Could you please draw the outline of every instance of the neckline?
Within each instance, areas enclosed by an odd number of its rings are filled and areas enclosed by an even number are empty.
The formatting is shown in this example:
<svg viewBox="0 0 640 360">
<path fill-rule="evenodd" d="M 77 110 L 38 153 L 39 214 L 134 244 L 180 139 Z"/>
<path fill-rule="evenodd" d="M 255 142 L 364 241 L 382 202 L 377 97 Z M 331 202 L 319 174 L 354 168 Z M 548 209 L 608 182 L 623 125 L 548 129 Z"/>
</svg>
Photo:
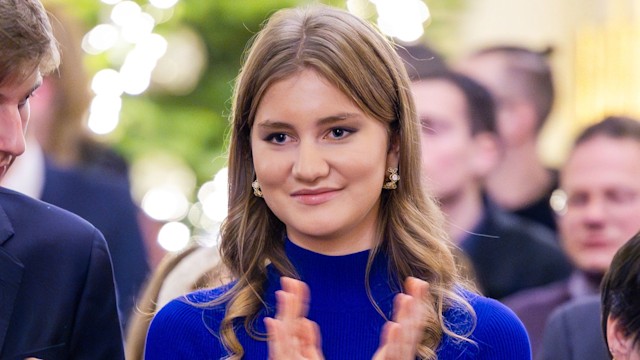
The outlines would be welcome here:
<svg viewBox="0 0 640 360">
<path fill-rule="evenodd" d="M 366 278 L 366 268 L 369 256 L 371 250 L 366 250 L 350 254 L 333 256 L 317 253 L 301 247 L 285 237 L 285 251 L 288 258 L 296 270 L 299 277 L 309 286 L 311 293 L 311 301 L 315 307 L 324 308 L 330 307 L 335 308 L 338 304 L 345 309 L 356 309 L 370 306 L 371 302 L 367 293 Z M 390 280 L 388 257 L 381 252 L 375 255 L 369 277 L 369 286 L 371 293 L 377 301 L 386 300 L 393 297 L 399 288 L 395 281 Z M 270 266 L 271 292 L 280 289 L 279 279 L 280 275 Z"/>
</svg>

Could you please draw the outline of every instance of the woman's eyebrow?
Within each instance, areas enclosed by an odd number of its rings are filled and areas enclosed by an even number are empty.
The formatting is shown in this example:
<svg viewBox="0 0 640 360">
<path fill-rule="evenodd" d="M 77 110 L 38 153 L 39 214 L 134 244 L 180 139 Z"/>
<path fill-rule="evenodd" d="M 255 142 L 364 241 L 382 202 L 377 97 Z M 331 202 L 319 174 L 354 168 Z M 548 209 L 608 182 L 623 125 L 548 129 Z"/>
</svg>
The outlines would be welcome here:
<svg viewBox="0 0 640 360">
<path fill-rule="evenodd" d="M 338 113 L 340 114 L 331 115 L 324 117 L 320 118 L 318 122 L 319 125 L 325 125 L 340 122 L 348 119 L 357 118 L 361 117 L 361 114 L 357 113 Z"/>
<path fill-rule="evenodd" d="M 256 123 L 256 126 L 261 129 L 272 131 L 275 130 L 286 130 L 293 129 L 294 125 L 289 122 L 277 119 L 273 119 L 267 118 Z M 317 125 L 322 126 L 326 126 L 344 121 L 349 119 L 358 118 L 362 116 L 362 114 L 356 113 L 340 113 L 336 114 L 330 115 L 318 119 Z"/>
<path fill-rule="evenodd" d="M 275 119 L 267 119 L 257 123 L 256 126 L 263 129 L 292 129 L 293 127 L 289 122 L 283 121 Z"/>
</svg>

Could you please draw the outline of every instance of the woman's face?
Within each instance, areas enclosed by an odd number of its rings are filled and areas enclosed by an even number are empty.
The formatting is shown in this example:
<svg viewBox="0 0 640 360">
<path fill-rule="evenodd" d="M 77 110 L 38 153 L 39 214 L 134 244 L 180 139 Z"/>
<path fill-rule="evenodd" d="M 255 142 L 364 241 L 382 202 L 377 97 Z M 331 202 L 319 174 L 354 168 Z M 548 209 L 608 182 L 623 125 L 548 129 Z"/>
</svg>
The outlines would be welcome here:
<svg viewBox="0 0 640 360">
<path fill-rule="evenodd" d="M 336 255 L 351 253 L 371 248 L 374 241 L 382 187 L 388 166 L 397 167 L 398 151 L 389 151 L 389 138 L 386 126 L 362 112 L 348 97 L 313 70 L 307 69 L 291 77 L 273 84 L 266 92 L 257 110 L 251 134 L 251 142 L 255 171 L 267 204 L 273 213 L 285 224 L 287 233 L 291 241 L 307 249 L 325 254 Z"/>
</svg>

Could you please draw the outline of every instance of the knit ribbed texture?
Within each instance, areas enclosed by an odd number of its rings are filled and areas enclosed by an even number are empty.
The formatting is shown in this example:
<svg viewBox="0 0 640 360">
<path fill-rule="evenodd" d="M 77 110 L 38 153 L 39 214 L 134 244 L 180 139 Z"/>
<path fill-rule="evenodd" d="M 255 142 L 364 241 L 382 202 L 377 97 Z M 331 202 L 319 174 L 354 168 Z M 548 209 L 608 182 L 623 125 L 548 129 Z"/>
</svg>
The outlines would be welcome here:
<svg viewBox="0 0 640 360">
<path fill-rule="evenodd" d="M 370 359 L 379 345 L 380 332 L 385 320 L 376 310 L 367 296 L 364 275 L 369 251 L 342 256 L 326 256 L 302 249 L 287 240 L 286 253 L 301 277 L 310 287 L 311 297 L 309 318 L 318 323 L 321 329 L 323 352 L 326 359 Z M 189 302 L 203 303 L 218 297 L 225 289 L 214 289 L 196 292 L 171 302 L 156 315 L 151 324 L 146 347 L 146 359 L 220 359 L 227 355 L 216 334 L 224 312 L 224 305 L 202 309 Z M 521 323 L 509 309 L 496 301 L 464 292 L 477 313 L 477 324 L 472 336 L 476 344 L 455 341 L 449 337 L 444 337 L 438 352 L 438 359 L 526 360 L 531 358 L 527 335 Z M 386 257 L 379 255 L 370 277 L 372 295 L 387 317 L 392 313 L 392 305 L 398 286 L 389 280 Z M 264 333 L 263 317 L 274 315 L 275 301 L 275 291 L 280 289 L 279 275 L 273 267 L 269 267 L 267 289 L 265 293 L 266 308 L 262 310 L 255 324 L 255 332 Z M 267 342 L 252 339 L 240 323 L 236 334 L 244 348 L 246 359 L 267 359 Z M 469 314 L 459 309 L 450 309 L 445 314 L 448 323 L 460 331 L 468 330 L 470 322 Z"/>
</svg>

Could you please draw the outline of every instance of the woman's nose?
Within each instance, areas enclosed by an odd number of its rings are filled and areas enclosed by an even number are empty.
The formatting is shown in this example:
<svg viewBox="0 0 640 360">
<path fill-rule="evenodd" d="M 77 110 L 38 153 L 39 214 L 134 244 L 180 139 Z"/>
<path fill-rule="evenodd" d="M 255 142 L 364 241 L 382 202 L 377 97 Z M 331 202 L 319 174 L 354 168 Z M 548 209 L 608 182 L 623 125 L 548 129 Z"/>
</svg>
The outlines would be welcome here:
<svg viewBox="0 0 640 360">
<path fill-rule="evenodd" d="M 292 170 L 294 177 L 302 181 L 308 182 L 312 182 L 328 174 L 329 170 L 329 166 L 320 147 L 312 142 L 301 142 L 298 148 L 298 153 Z"/>
</svg>

